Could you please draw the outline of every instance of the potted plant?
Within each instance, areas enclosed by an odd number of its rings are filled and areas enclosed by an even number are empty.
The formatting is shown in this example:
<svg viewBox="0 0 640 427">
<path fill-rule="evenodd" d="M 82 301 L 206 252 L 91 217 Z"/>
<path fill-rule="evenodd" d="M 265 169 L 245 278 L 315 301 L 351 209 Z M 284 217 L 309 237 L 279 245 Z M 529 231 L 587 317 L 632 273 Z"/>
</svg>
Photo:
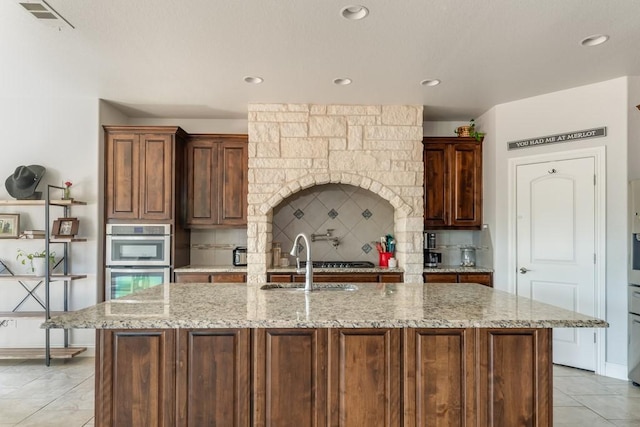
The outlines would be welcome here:
<svg viewBox="0 0 640 427">
<path fill-rule="evenodd" d="M 20 264 L 26 265 L 28 260 L 30 264 L 31 270 L 36 276 L 44 276 L 47 270 L 46 269 L 51 267 L 55 260 L 55 253 L 51 252 L 47 263 L 46 251 L 37 252 L 27 252 L 19 248 L 16 259 L 22 263 Z"/>
<path fill-rule="evenodd" d="M 453 131 L 460 137 L 471 137 L 477 140 L 477 141 L 481 141 L 486 134 L 482 132 L 477 132 L 475 128 L 475 123 L 474 119 L 470 119 L 469 125 L 461 126 Z"/>
</svg>

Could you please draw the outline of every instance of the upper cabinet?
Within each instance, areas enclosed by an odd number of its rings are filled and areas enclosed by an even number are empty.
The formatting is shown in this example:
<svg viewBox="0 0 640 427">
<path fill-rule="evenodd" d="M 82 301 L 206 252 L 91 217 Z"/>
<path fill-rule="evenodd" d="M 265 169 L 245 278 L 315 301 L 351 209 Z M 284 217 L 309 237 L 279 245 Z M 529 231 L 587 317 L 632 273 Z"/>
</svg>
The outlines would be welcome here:
<svg viewBox="0 0 640 427">
<path fill-rule="evenodd" d="M 176 211 L 180 193 L 175 181 L 182 175 L 182 145 L 187 133 L 177 127 L 155 126 L 151 127 L 105 126 L 106 160 L 105 164 L 106 206 L 106 219 L 111 220 L 144 221 L 176 221 Z"/>
<path fill-rule="evenodd" d="M 205 228 L 246 226 L 247 222 L 248 164 L 248 140 L 247 135 L 223 135 L 204 134 L 200 135 L 191 135 L 186 145 L 187 173 L 187 203 L 186 228 Z"/>
<path fill-rule="evenodd" d="M 424 221 L 425 229 L 454 229 L 465 230 L 480 229 L 482 224 L 482 142 L 473 138 L 459 137 L 428 137 L 423 139 L 424 149 L 424 166 L 425 204 Z"/>
</svg>

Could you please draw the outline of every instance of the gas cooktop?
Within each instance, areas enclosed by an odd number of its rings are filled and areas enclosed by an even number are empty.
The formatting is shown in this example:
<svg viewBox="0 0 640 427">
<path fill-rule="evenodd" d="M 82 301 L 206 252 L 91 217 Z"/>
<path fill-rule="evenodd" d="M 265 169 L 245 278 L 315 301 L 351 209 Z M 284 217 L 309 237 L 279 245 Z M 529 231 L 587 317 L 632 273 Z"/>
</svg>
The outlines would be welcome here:
<svg viewBox="0 0 640 427">
<path fill-rule="evenodd" d="M 373 262 L 363 261 L 312 261 L 313 268 L 373 268 L 374 266 Z M 301 267 L 306 267 L 306 261 L 301 261 Z"/>
</svg>

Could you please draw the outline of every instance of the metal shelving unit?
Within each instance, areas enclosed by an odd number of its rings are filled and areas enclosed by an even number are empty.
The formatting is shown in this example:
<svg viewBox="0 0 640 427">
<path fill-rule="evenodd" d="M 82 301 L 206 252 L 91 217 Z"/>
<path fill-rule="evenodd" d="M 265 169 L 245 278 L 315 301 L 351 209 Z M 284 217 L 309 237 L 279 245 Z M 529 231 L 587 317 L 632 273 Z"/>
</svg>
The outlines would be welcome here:
<svg viewBox="0 0 640 427">
<path fill-rule="evenodd" d="M 18 281 L 28 293 L 25 297 L 11 312 L 0 312 L 0 317 L 33 318 L 39 318 L 44 314 L 45 320 L 50 319 L 52 314 L 50 300 L 50 286 L 52 282 L 63 281 L 63 311 L 67 312 L 69 308 L 68 302 L 69 288 L 72 281 L 85 278 L 86 275 L 70 274 L 70 244 L 76 242 L 83 242 L 87 239 L 71 238 L 51 238 L 51 207 L 61 207 L 65 218 L 71 217 L 71 206 L 86 205 L 86 202 L 72 200 L 51 199 L 51 191 L 64 190 L 62 186 L 48 185 L 45 200 L 0 200 L 0 206 L 44 206 L 45 228 L 44 241 L 46 258 L 51 252 L 51 245 L 59 244 L 63 246 L 63 256 L 59 262 L 63 270 L 61 274 L 52 274 L 50 269 L 45 269 L 45 276 L 23 275 L 14 275 L 5 265 L 5 269 L 11 274 L 0 276 L 0 281 Z M 0 348 L 0 358 L 44 358 L 48 367 L 52 358 L 70 358 L 85 351 L 85 347 L 69 347 L 69 330 L 64 329 L 64 347 L 52 349 L 50 341 L 50 330 L 45 328 L 45 350 L 30 348 Z M 20 306 L 29 298 L 33 298 L 43 308 L 45 312 L 19 311 Z M 35 293 L 36 289 L 44 283 L 44 303 Z M 38 281 L 36 285 L 31 288 L 24 283 L 28 281 Z"/>
</svg>

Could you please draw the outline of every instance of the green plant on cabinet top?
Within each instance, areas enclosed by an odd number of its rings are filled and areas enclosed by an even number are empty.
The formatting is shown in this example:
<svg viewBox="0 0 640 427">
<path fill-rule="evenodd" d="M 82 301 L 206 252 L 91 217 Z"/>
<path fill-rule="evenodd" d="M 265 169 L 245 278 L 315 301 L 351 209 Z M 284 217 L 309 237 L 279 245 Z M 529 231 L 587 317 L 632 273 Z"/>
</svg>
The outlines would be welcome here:
<svg viewBox="0 0 640 427">
<path fill-rule="evenodd" d="M 474 119 L 470 119 L 469 125 L 457 127 L 454 131 L 459 137 L 467 136 L 473 138 L 477 141 L 481 141 L 484 138 L 485 134 L 484 132 L 478 132 L 475 127 L 476 125 Z"/>
</svg>

